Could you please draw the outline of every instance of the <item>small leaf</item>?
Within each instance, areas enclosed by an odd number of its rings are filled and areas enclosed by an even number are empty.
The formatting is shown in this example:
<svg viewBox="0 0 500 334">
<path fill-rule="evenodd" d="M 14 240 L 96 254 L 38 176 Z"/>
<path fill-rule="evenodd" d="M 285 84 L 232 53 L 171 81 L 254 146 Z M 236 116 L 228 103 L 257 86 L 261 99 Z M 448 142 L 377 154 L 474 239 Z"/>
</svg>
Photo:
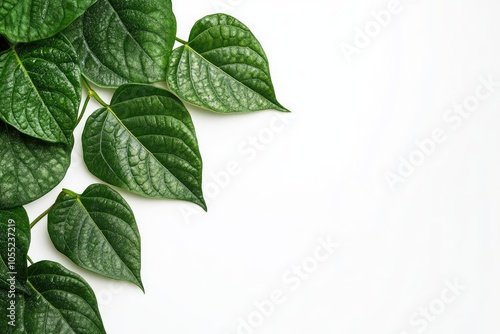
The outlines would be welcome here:
<svg viewBox="0 0 500 334">
<path fill-rule="evenodd" d="M 118 193 L 107 186 L 99 184 L 90 185 L 80 196 L 67 190 L 62 192 L 56 204 L 48 214 L 48 229 L 50 237 L 56 248 L 81 267 L 96 273 L 113 279 L 129 281 L 143 289 L 140 276 L 140 237 L 133 213 L 126 201 Z"/>
<path fill-rule="evenodd" d="M 0 7 L 0 33 L 4 34 L 11 42 L 29 42 L 46 38 L 53 36 L 66 27 L 97 0 L 2 0 Z"/>
<path fill-rule="evenodd" d="M 75 47 L 81 61 L 81 65 L 84 75 L 91 81 L 100 86 L 107 87 L 115 87 L 127 83 L 147 83 L 165 80 L 167 63 L 175 40 L 176 30 L 176 22 L 170 0 L 152 0 L 148 1 L 138 0 L 98 0 L 84 15 L 73 23 L 64 33 Z"/>
<path fill-rule="evenodd" d="M 43 261 L 34 264 L 28 268 L 28 283 L 32 290 L 32 296 L 26 299 L 24 326 L 29 334 L 101 334 L 105 333 L 94 292 L 85 280 L 80 276 L 70 271 L 57 263 L 49 261 Z"/>
<path fill-rule="evenodd" d="M 0 118 L 20 131 L 30 136 L 52 142 L 70 143 L 78 114 L 82 92 L 80 80 L 80 71 L 75 51 L 69 42 L 64 37 L 60 36 L 42 41 L 14 46 L 0 54 L 0 80 L 2 88 L 0 92 Z"/>
<path fill-rule="evenodd" d="M 18 207 L 33 201 L 41 197 L 54 188 L 63 179 L 70 164 L 71 154 L 71 150 L 68 146 L 59 143 L 55 144 L 42 141 L 22 134 L 5 123 L 0 122 L 0 209 Z"/>
<path fill-rule="evenodd" d="M 203 18 L 193 26 L 188 43 L 174 50 L 168 67 L 167 80 L 170 89 L 183 100 L 199 107 L 221 113 L 239 113 L 270 109 L 282 111 L 289 111 L 277 101 L 271 79 L 267 57 L 259 42 L 248 28 L 236 19 L 226 14 L 215 14 Z"/>
<path fill-rule="evenodd" d="M 14 290 L 20 290 L 26 292 L 27 266 L 27 255 L 30 243 L 31 234 L 30 236 L 29 218 L 23 207 L 7 210 L 0 210 L 0 289 L 10 291 L 14 282 Z"/>
<path fill-rule="evenodd" d="M 82 137 L 84 160 L 91 173 L 108 183 L 146 197 L 188 200 L 206 209 L 201 187 L 202 179 L 202 162 L 198 147 L 195 130 L 190 115 L 183 105 L 176 97 L 164 90 L 152 86 L 140 85 L 124 85 L 117 90 L 110 107 L 97 110 L 87 120 Z"/>
</svg>

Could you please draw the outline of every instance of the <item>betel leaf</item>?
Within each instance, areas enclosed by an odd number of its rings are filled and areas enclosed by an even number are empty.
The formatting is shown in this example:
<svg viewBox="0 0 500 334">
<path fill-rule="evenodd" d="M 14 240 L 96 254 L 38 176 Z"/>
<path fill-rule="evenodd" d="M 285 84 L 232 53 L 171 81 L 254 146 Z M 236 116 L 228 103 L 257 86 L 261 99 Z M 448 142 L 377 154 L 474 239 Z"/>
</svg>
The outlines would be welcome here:
<svg viewBox="0 0 500 334">
<path fill-rule="evenodd" d="M 29 42 L 46 38 L 53 36 L 66 27 L 97 0 L 2 0 L 0 7 L 0 33 L 4 34 L 11 42 Z"/>
<path fill-rule="evenodd" d="M 49 143 L 22 134 L 10 126 L 0 121 L 0 209 L 17 207 L 33 201 L 41 197 L 51 190 L 63 179 L 70 164 L 71 154 L 71 148 L 64 144 L 58 143 Z"/>
<path fill-rule="evenodd" d="M 2 89 L 0 91 L 0 118 L 20 131 L 30 136 L 52 142 L 70 143 L 73 130 L 76 124 L 82 92 L 78 59 L 72 45 L 61 35 L 49 39 L 32 43 L 12 46 L 9 50 L 0 54 L 0 81 Z"/>
<path fill-rule="evenodd" d="M 22 207 L 6 210 L 0 210 L 0 288 L 14 293 L 19 293 L 19 291 L 27 291 L 25 286 L 27 277 L 27 255 L 31 238 L 28 215 Z"/>
<path fill-rule="evenodd" d="M 31 296 L 26 298 L 24 312 L 24 326 L 27 332 L 31 334 L 101 334 L 105 333 L 101 317 L 99 312 L 95 295 L 92 289 L 84 279 L 80 276 L 57 263 L 49 261 L 43 261 L 34 264 L 28 268 L 28 284 L 32 291 Z"/>
<path fill-rule="evenodd" d="M 199 20 L 192 28 L 188 42 L 173 51 L 168 69 L 167 80 L 170 89 L 183 100 L 199 107 L 221 113 L 237 113 L 271 109 L 282 111 L 289 111 L 277 101 L 271 79 L 267 56 L 259 42 L 248 28 L 238 20 L 226 14 L 214 14 Z"/>
<path fill-rule="evenodd" d="M 107 87 L 115 87 L 127 83 L 147 83 L 165 80 L 167 63 L 174 44 L 176 32 L 176 22 L 170 0 L 152 0 L 148 1 L 138 0 L 100 0 L 63 32 L 73 44 L 79 56 L 84 75 L 91 81 L 100 86 Z"/>
<path fill-rule="evenodd" d="M 82 137 L 84 160 L 90 172 L 104 181 L 116 186 L 146 197 L 187 200 L 197 204 L 206 209 L 201 187 L 202 181 L 202 161 L 198 146 L 194 125 L 188 112 L 180 100 L 165 90 L 151 86 L 141 85 L 124 85 L 117 90 L 110 106 L 96 110 L 87 120 Z"/>
<path fill-rule="evenodd" d="M 141 261 L 140 256 L 140 236 L 132 210 L 122 196 L 108 186 L 100 184 L 90 185 L 81 196 L 65 189 L 59 197 L 57 202 L 48 215 L 48 229 L 51 240 L 57 249 L 81 267 L 96 273 L 113 279 L 129 281 L 143 289 L 140 276 Z"/>
</svg>

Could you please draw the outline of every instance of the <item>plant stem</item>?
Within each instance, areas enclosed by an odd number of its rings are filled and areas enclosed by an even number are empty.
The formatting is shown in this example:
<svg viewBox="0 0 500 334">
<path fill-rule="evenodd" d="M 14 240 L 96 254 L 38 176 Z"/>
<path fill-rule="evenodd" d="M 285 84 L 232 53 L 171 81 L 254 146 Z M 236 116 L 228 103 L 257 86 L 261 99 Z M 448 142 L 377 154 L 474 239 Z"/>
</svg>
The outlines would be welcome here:
<svg viewBox="0 0 500 334">
<path fill-rule="evenodd" d="M 100 97 L 90 86 L 90 85 L 84 77 L 82 75 L 82 81 L 87 89 L 88 93 L 89 96 L 93 98 L 104 107 L 108 109 L 109 105 L 103 101 Z"/>
<path fill-rule="evenodd" d="M 80 198 L 78 197 L 82 196 L 68 189 L 63 188 L 65 189 L 61 190 L 66 194 L 76 198 Z"/>
<path fill-rule="evenodd" d="M 30 263 L 32 266 L 34 263 L 30 257 L 28 256 L 30 255 L 27 255 L 27 259 Z"/>
<path fill-rule="evenodd" d="M 177 37 L 175 38 L 176 40 L 177 41 L 183 44 L 188 44 L 188 42 Z"/>
<path fill-rule="evenodd" d="M 31 229 L 42 219 L 46 216 L 53 207 L 55 205 L 51 205 L 50 207 L 34 220 L 30 225 L 30 229 Z"/>
<path fill-rule="evenodd" d="M 91 96 L 92 95 L 88 94 L 82 109 L 77 121 L 75 128 L 79 124 L 85 112 L 91 97 Z"/>
</svg>

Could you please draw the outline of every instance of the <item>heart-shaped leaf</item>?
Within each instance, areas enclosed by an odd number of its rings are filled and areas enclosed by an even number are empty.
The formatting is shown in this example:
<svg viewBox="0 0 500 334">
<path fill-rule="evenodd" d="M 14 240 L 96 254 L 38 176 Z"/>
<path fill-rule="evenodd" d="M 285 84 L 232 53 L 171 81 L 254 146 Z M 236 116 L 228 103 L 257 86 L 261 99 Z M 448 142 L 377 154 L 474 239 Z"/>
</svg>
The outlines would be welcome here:
<svg viewBox="0 0 500 334">
<path fill-rule="evenodd" d="M 170 88 L 181 99 L 197 106 L 220 113 L 234 113 L 249 112 L 268 109 L 275 109 L 281 111 L 289 111 L 277 101 L 271 79 L 267 57 L 259 42 L 248 28 L 238 20 L 226 14 L 214 14 L 199 20 L 192 28 L 188 42 L 175 50 L 172 54 L 167 75 L 167 81 Z"/>
<path fill-rule="evenodd" d="M 63 32 L 73 44 L 79 56 L 84 75 L 97 85 L 107 87 L 115 87 L 127 83 L 147 83 L 165 80 L 167 63 L 175 40 L 176 30 L 176 22 L 170 0 L 151 0 L 147 1 L 139 0 L 98 0 L 96 4 Z"/>
<path fill-rule="evenodd" d="M 62 35 L 48 39 L 28 44 L 17 45 L 0 54 L 0 81 L 2 89 L 0 91 L 0 118 L 20 131 L 30 136 L 51 142 L 70 143 L 77 118 L 81 97 L 80 69 L 76 54 L 71 44 Z"/>
<path fill-rule="evenodd" d="M 27 255 L 30 243 L 31 234 L 30 236 L 29 218 L 23 207 L 7 210 L 0 210 L 0 288 L 13 293 L 18 293 L 19 290 L 26 292 L 27 266 Z"/>
<path fill-rule="evenodd" d="M 28 268 L 28 284 L 32 290 L 31 297 L 26 298 L 24 313 L 24 326 L 27 332 L 31 334 L 101 334 L 105 333 L 94 292 L 85 280 L 80 276 L 57 263 L 49 261 L 43 261 L 34 264 Z"/>
<path fill-rule="evenodd" d="M 137 194 L 148 197 L 186 200 L 197 204 L 206 209 L 201 187 L 202 181 L 202 162 L 199 150 L 194 126 L 187 110 L 179 100 L 167 91 L 152 86 L 140 85 L 124 85 L 117 90 L 110 106 L 95 111 L 87 120 L 82 137 L 84 159 L 89 171 L 104 181 Z"/>
<path fill-rule="evenodd" d="M 43 39 L 53 36 L 66 27 L 97 0 L 2 0 L 0 7 L 0 33 L 4 34 L 11 42 L 28 42 Z"/>
<path fill-rule="evenodd" d="M 51 190 L 63 179 L 70 164 L 71 154 L 71 149 L 66 145 L 59 143 L 48 143 L 22 134 L 7 124 L 0 122 L 0 209 L 18 207 L 33 201 L 41 197 Z"/>
<path fill-rule="evenodd" d="M 48 229 L 50 237 L 56 248 L 81 267 L 96 273 L 113 279 L 129 281 L 143 289 L 140 276 L 140 236 L 132 210 L 122 196 L 107 186 L 100 184 L 90 185 L 81 196 L 65 189 L 59 197 L 57 202 L 48 214 Z"/>
</svg>

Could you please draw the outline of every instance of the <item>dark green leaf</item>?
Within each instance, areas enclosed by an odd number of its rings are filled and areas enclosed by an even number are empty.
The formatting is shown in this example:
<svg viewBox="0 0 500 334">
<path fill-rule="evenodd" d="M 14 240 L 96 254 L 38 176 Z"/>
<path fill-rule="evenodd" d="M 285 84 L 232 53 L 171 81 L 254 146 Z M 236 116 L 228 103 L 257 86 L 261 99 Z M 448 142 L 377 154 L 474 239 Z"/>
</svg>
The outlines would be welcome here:
<svg viewBox="0 0 500 334">
<path fill-rule="evenodd" d="M 152 0 L 148 1 L 138 0 L 100 0 L 81 17 L 63 32 L 74 45 L 80 59 L 84 75 L 97 85 L 107 87 L 116 87 L 123 84 L 132 82 L 141 83 L 164 81 L 166 77 L 166 66 L 175 40 L 176 28 L 176 22 L 170 0 Z"/>
<path fill-rule="evenodd" d="M 28 268 L 28 283 L 32 290 L 32 296 L 26 299 L 24 326 L 29 334 L 101 334 L 106 333 L 99 312 L 95 295 L 92 289 L 82 277 L 70 271 L 59 264 L 49 261 L 43 261 L 34 264 Z"/>
<path fill-rule="evenodd" d="M 66 145 L 58 143 L 50 143 L 26 136 L 20 133 L 7 124 L 0 122 L 0 209 L 11 208 L 21 206 L 37 199 L 44 195 L 51 190 L 63 179 L 70 164 L 71 153 L 71 149 Z"/>
<path fill-rule="evenodd" d="M 62 36 L 27 44 L 13 46 L 10 50 L 0 54 L 0 80 L 2 89 L 0 91 L 0 118 L 20 131 L 26 134 L 46 141 L 55 142 L 70 143 L 72 136 L 72 132 L 76 124 L 81 97 L 80 71 L 76 54 L 70 43 Z"/>
<path fill-rule="evenodd" d="M 234 113 L 249 112 L 268 109 L 275 109 L 281 111 L 289 111 L 277 101 L 271 79 L 267 57 L 259 42 L 246 26 L 231 16 L 223 14 L 214 14 L 201 19 L 193 26 L 188 43 L 173 51 L 168 69 L 167 80 L 170 89 L 183 100 L 199 107 L 221 113 Z"/>
<path fill-rule="evenodd" d="M 164 90 L 155 87 L 142 85 L 125 85 L 118 89 L 110 107 L 97 110 L 88 118 L 82 137 L 84 159 L 87 166 L 92 173 L 104 181 L 116 186 L 147 197 L 178 199 L 190 201 L 206 209 L 201 187 L 202 171 L 202 162 L 198 147 L 194 126 L 188 112 L 178 99 Z"/>
<path fill-rule="evenodd" d="M 126 201 L 118 193 L 107 186 L 99 184 L 95 184 L 88 187 L 81 195 L 65 190 L 59 197 L 58 201 L 48 214 L 48 230 L 52 241 L 57 249 L 68 257 L 79 266 L 106 277 L 133 282 L 143 290 L 140 275 L 140 237 L 133 213 Z"/>
<path fill-rule="evenodd" d="M 22 291 L 26 292 L 27 290 L 25 286 L 27 277 L 27 255 L 30 243 L 30 235 L 29 218 L 23 207 L 7 210 L 0 210 L 0 289 L 16 292 Z"/>
<path fill-rule="evenodd" d="M 42 39 L 50 37 L 56 34 L 67 26 L 96 1 L 94 0 L 2 0 L 0 7 L 0 32 L 13 42 L 28 42 Z"/>
</svg>

